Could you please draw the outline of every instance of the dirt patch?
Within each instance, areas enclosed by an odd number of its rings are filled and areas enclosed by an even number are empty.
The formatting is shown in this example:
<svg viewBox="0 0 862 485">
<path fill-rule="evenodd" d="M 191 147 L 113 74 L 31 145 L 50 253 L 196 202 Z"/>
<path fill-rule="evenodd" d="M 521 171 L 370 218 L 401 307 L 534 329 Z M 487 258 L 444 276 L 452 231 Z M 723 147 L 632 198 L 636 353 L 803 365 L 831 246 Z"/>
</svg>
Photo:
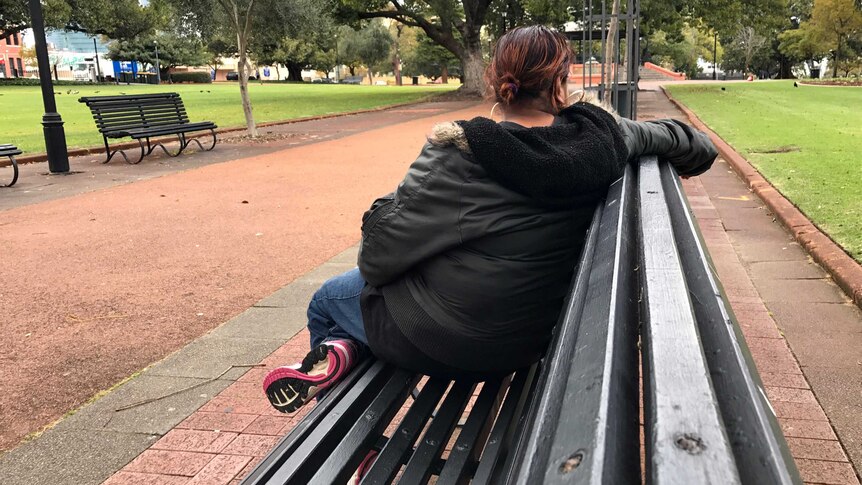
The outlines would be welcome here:
<svg viewBox="0 0 862 485">
<path fill-rule="evenodd" d="M 790 145 L 785 146 L 781 146 L 773 148 L 763 149 L 755 149 L 749 150 L 749 153 L 768 154 L 783 153 L 796 152 L 801 151 L 801 147 Z"/>
</svg>

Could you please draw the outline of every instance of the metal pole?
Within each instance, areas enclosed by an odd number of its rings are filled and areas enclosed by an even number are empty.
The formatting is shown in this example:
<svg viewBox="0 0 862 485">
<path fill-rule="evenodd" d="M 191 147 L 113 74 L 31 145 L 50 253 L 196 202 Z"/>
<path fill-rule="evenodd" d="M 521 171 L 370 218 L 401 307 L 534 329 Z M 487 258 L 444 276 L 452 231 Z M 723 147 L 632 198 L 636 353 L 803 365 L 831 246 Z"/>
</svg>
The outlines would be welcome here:
<svg viewBox="0 0 862 485">
<path fill-rule="evenodd" d="M 157 85 L 161 84 L 160 83 L 160 70 L 158 54 L 158 46 L 157 41 L 154 40 L 155 50 L 156 64 L 155 69 L 156 67 Z"/>
<path fill-rule="evenodd" d="M 713 73 L 713 80 L 716 81 L 717 79 L 716 65 L 717 61 L 717 34 L 718 33 L 714 32 L 714 52 Z"/>
<path fill-rule="evenodd" d="M 42 121 L 50 173 L 69 173 L 68 153 L 62 119 L 56 108 L 45 34 L 44 29 L 44 24 L 40 0 L 29 0 L 32 28 L 33 29 L 42 96 L 45 110 Z"/>
<path fill-rule="evenodd" d="M 97 79 L 100 83 L 101 81 L 101 76 L 100 65 L 98 56 L 99 56 L 98 48 L 96 39 L 94 36 L 93 41 L 94 45 L 95 59 L 97 71 Z"/>
</svg>

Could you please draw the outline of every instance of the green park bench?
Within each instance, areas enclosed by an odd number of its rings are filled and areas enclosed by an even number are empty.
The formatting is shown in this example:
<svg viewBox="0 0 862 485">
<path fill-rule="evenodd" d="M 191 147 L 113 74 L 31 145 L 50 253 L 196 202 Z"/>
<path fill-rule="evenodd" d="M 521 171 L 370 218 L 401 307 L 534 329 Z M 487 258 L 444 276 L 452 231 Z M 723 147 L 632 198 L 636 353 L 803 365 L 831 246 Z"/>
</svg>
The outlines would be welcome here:
<svg viewBox="0 0 862 485">
<path fill-rule="evenodd" d="M 438 484 L 641 484 L 641 460 L 644 456 L 647 484 L 801 484 L 800 478 L 736 320 L 722 290 L 674 169 L 652 157 L 644 157 L 612 185 L 604 202 L 597 207 L 568 297 L 546 356 L 541 362 L 507 377 L 486 381 L 470 407 L 477 382 L 429 379 L 369 358 L 325 396 L 244 480 L 242 484 L 344 484 L 372 449 L 380 452 L 361 484 L 426 483 L 433 477 Z M 643 389 L 643 423 L 639 413 L 639 389 Z M 443 452 L 459 428 L 448 455 Z M 398 412 L 409 402 L 407 414 Z M 639 439 L 642 425 L 646 443 Z"/>
<path fill-rule="evenodd" d="M 78 101 L 86 104 L 91 111 L 98 129 L 102 135 L 108 158 L 103 163 L 109 162 L 115 154 L 119 153 L 128 163 L 136 164 L 159 147 L 168 155 L 172 157 L 179 156 L 193 141 L 203 150 L 212 150 L 217 142 L 214 122 L 190 122 L 180 95 L 176 93 L 83 97 Z M 140 156 L 133 162 L 122 149 L 111 150 L 108 139 L 131 137 L 140 144 Z M 151 138 L 163 137 L 170 135 L 176 135 L 181 145 L 176 153 L 172 153 L 160 142 L 151 141 Z M 212 144 L 206 149 L 196 138 L 190 138 L 187 134 L 209 130 L 212 137 Z"/>
<path fill-rule="evenodd" d="M 0 157 L 8 157 L 10 161 L 13 175 L 10 183 L 1 186 L 10 187 L 16 183 L 19 175 L 19 171 L 17 162 L 15 156 L 19 155 L 23 152 L 15 146 L 7 144 L 0 144 Z"/>
</svg>

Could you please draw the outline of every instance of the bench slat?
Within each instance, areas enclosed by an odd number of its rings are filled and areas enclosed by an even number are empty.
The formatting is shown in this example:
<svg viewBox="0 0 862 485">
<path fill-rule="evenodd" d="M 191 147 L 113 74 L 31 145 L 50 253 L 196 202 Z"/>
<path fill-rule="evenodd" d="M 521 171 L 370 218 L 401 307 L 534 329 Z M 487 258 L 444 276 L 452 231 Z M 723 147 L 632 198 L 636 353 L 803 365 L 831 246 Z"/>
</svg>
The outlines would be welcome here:
<svg viewBox="0 0 862 485">
<path fill-rule="evenodd" d="M 431 378 L 424 385 L 419 395 L 413 403 L 404 418 L 380 452 L 376 460 L 365 476 L 362 481 L 362 485 L 381 485 L 391 483 L 397 473 L 403 465 L 415 442 L 451 383 L 449 380 Z"/>
<path fill-rule="evenodd" d="M 692 216 L 677 174 L 670 164 L 661 164 L 661 177 L 689 292 L 699 296 L 691 300 L 708 365 L 711 370 L 712 381 L 740 474 L 743 483 L 774 484 L 802 483 L 796 467 L 771 406 L 767 399 L 743 335 L 730 307 L 727 303 L 713 265 Z"/>
<path fill-rule="evenodd" d="M 470 469 L 479 458 L 494 418 L 494 412 L 501 398 L 500 394 L 510 383 L 510 377 L 503 380 L 486 381 L 468 417 L 455 442 L 438 479 L 438 483 L 461 483 L 472 470 Z"/>
<path fill-rule="evenodd" d="M 513 445 L 513 439 L 519 429 L 523 416 L 522 412 L 536 384 L 539 364 L 535 363 L 530 368 L 516 372 L 509 388 L 501 409 L 492 429 L 486 446 L 471 484 L 479 485 L 483 484 L 494 485 L 499 483 L 499 477 L 508 475 L 503 465 Z"/>
<path fill-rule="evenodd" d="M 403 483 L 426 483 L 432 472 L 432 467 L 440 456 L 450 437 L 476 386 L 475 382 L 456 381 L 451 388 L 438 411 L 409 461 L 401 478 Z"/>
<path fill-rule="evenodd" d="M 309 483 L 325 485 L 336 483 L 345 483 L 357 468 L 373 445 L 405 401 L 410 391 L 419 382 L 419 375 L 399 368 L 380 391 L 378 395 L 329 456 Z"/>
<path fill-rule="evenodd" d="M 642 246 L 643 296 L 644 386 L 647 475 L 650 483 L 709 483 L 736 484 L 741 482 L 722 420 L 699 338 L 683 270 L 677 251 L 670 216 L 661 182 L 658 163 L 656 157 L 643 157 L 639 168 L 640 230 Z"/>
</svg>

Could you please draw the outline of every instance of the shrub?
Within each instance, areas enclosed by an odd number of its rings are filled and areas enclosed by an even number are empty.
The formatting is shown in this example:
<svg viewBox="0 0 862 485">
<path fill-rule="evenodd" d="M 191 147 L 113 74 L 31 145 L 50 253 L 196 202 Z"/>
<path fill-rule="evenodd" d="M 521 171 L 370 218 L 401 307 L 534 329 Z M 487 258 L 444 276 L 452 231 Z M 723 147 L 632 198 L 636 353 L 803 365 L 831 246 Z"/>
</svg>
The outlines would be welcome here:
<svg viewBox="0 0 862 485">
<path fill-rule="evenodd" d="M 205 72 L 178 72 L 170 74 L 170 79 L 175 83 L 211 83 L 212 81 L 209 73 Z"/>
</svg>

